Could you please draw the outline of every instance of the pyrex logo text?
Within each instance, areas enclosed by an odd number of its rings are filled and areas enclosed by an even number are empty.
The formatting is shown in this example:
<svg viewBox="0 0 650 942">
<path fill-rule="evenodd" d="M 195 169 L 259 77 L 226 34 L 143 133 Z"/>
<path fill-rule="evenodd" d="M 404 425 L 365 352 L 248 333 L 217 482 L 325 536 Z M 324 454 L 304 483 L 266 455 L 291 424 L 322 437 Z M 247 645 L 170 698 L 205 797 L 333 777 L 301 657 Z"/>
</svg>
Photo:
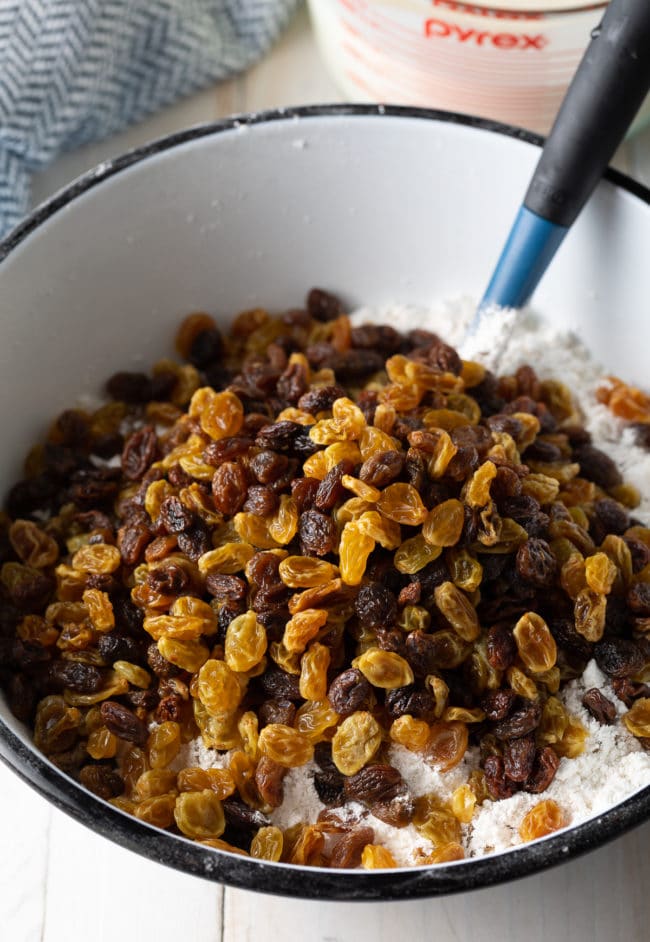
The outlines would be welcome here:
<svg viewBox="0 0 650 942">
<path fill-rule="evenodd" d="M 472 28 L 464 28 L 455 24 L 451 24 L 441 19 L 429 18 L 424 23 L 425 36 L 429 38 L 450 38 L 463 43 L 475 44 L 479 46 L 490 45 L 500 49 L 532 49 L 540 51 L 547 45 L 548 39 L 542 34 L 533 35 L 508 33 L 503 32 L 497 33 L 486 30 L 479 30 Z"/>
</svg>

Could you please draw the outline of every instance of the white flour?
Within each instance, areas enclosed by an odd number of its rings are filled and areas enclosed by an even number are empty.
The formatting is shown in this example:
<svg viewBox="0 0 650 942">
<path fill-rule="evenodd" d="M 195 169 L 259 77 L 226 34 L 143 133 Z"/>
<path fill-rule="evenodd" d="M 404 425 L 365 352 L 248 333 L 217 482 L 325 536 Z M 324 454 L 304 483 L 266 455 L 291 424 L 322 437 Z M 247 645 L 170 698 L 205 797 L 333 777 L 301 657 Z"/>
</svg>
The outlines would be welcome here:
<svg viewBox="0 0 650 942">
<path fill-rule="evenodd" d="M 529 361 L 541 378 L 559 378 L 571 389 L 595 444 L 615 460 L 625 479 L 642 492 L 642 503 L 633 514 L 650 524 L 650 454 L 634 444 L 631 433 L 596 400 L 593 392 L 605 373 L 574 335 L 557 333 L 530 312 L 493 312 L 483 320 L 476 334 L 461 344 L 475 307 L 471 301 L 464 299 L 439 305 L 431 311 L 410 307 L 361 310 L 353 314 L 353 323 L 389 323 L 400 331 L 418 326 L 438 333 L 448 342 L 459 347 L 464 358 L 478 360 L 497 373 L 507 374 Z M 626 711 L 593 661 L 582 677 L 568 684 L 559 696 L 570 715 L 577 716 L 589 734 L 583 754 L 575 759 L 562 759 L 553 782 L 543 797 L 554 798 L 571 826 L 602 812 L 650 784 L 650 756 L 621 724 L 602 726 L 582 707 L 582 695 L 593 686 L 599 688 L 616 705 L 619 715 Z M 471 823 L 463 826 L 463 842 L 468 857 L 503 851 L 522 842 L 517 830 L 526 812 L 541 800 L 541 796 L 522 792 L 499 802 L 486 801 L 477 808 Z M 427 765 L 420 756 L 394 744 L 389 751 L 389 761 L 401 772 L 414 798 L 432 792 L 445 801 L 478 765 L 478 751 L 470 751 L 458 767 L 444 774 Z M 283 829 L 299 822 L 314 822 L 323 808 L 313 785 L 314 762 L 303 767 L 290 770 L 285 779 L 283 804 L 271 814 L 272 822 Z M 347 813 L 352 819 L 360 817 L 375 830 L 375 841 L 389 848 L 399 866 L 413 865 L 416 849 L 431 850 L 431 845 L 411 825 L 402 829 L 392 828 L 367 813 L 359 804 L 347 805 Z M 195 742 L 186 747 L 177 761 L 181 765 L 224 766 L 228 758 Z"/>
</svg>

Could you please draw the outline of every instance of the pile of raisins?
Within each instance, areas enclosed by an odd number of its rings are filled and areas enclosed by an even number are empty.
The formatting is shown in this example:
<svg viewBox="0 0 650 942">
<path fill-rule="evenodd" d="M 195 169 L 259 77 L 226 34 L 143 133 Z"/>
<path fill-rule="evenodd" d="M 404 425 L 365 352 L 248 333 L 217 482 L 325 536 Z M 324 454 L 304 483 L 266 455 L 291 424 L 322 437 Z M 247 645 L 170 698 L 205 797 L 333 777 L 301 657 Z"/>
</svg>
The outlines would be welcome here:
<svg viewBox="0 0 650 942">
<path fill-rule="evenodd" d="M 94 412 L 73 408 L 61 414 L 26 458 L 24 478 L 9 491 L 0 524 L 0 681 L 14 715 L 31 726 L 37 749 L 92 792 L 142 820 L 216 848 L 303 865 L 378 868 L 396 866 L 389 849 L 376 840 L 370 816 L 398 828 L 413 824 L 423 840 L 413 864 L 462 859 L 461 831 L 483 801 L 546 791 L 562 759 L 580 755 L 588 732 L 557 695 L 594 658 L 627 710 L 622 723 L 643 742 L 650 738 L 650 690 L 644 681 L 650 660 L 650 531 L 632 516 L 638 497 L 606 454 L 594 447 L 561 379 L 540 381 L 530 365 L 498 378 L 424 329 L 402 333 L 387 325 L 352 326 L 338 298 L 314 288 L 304 306 L 274 318 L 259 308 L 239 315 L 225 335 L 208 314 L 191 314 L 180 327 L 176 345 L 182 361 L 162 360 L 148 373 L 118 372 L 105 384 L 109 400 Z M 473 750 L 481 760 L 447 802 L 432 794 L 414 796 L 390 757 L 396 743 L 445 773 Z M 272 823 L 289 769 L 309 764 L 323 810 L 318 818 L 283 830 Z M 555 803 L 541 801 L 521 824 L 522 839 L 534 838 L 566 823 Z M 599 689 L 586 693 L 583 704 L 599 723 L 615 723 L 620 709 Z M 199 737 L 216 758 L 211 769 L 187 764 L 188 745 Z M 366 810 L 354 820 L 341 809 L 351 801 Z"/>
</svg>

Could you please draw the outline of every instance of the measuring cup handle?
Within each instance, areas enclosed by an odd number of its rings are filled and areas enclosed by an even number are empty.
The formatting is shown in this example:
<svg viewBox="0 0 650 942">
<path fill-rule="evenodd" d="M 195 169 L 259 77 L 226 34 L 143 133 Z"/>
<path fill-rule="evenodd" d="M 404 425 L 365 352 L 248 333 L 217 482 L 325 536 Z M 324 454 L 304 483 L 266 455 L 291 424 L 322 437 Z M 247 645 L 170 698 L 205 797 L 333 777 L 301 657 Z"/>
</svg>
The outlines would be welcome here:
<svg viewBox="0 0 650 942">
<path fill-rule="evenodd" d="M 524 206 L 544 219 L 564 227 L 571 226 L 593 190 L 639 109 L 650 86 L 650 0 L 611 0 L 601 24 L 593 33 L 591 41 L 570 86 L 548 138 L 524 201 Z"/>
</svg>

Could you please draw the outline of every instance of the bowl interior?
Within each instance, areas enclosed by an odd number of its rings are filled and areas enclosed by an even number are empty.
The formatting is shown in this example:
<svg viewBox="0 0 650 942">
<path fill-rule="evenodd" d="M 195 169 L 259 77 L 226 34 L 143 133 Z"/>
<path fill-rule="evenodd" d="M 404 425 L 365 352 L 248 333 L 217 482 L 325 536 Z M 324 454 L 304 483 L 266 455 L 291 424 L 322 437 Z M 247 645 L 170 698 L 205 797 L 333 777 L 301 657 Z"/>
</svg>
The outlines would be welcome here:
<svg viewBox="0 0 650 942">
<path fill-rule="evenodd" d="M 0 394 L 5 402 L 0 478 L 2 493 L 18 477 L 26 450 L 58 411 L 79 401 L 80 394 L 98 394 L 106 377 L 118 369 L 146 368 L 158 358 L 171 353 L 174 329 L 185 312 L 206 309 L 226 323 L 238 310 L 258 306 L 279 309 L 298 305 L 314 284 L 338 292 L 351 307 L 396 302 L 423 305 L 458 295 L 481 296 L 537 158 L 539 148 L 523 135 L 508 135 L 450 118 L 423 117 L 407 110 L 342 109 L 337 113 L 278 114 L 191 132 L 118 163 L 118 171 L 92 177 L 33 219 L 21 237 L 8 241 L 0 270 L 3 317 L 0 351 Z M 647 379 L 646 352 L 650 328 L 644 309 L 650 290 L 650 210 L 644 200 L 612 182 L 604 181 L 571 233 L 538 292 L 535 305 L 558 327 L 574 329 L 609 370 L 639 383 Z M 0 717 L 19 739 L 29 739 L 0 700 Z"/>
</svg>

